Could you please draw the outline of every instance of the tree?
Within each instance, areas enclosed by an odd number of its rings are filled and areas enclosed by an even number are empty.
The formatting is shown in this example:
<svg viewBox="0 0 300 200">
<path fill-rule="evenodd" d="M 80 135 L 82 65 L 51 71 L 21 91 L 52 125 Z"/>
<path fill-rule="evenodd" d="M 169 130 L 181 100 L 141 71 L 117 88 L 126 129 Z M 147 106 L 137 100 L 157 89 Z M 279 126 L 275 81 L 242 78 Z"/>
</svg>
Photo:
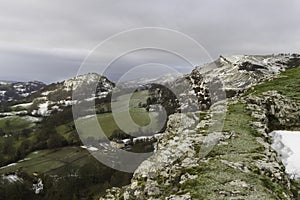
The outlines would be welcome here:
<svg viewBox="0 0 300 200">
<path fill-rule="evenodd" d="M 8 130 L 11 126 L 11 121 L 10 120 L 6 120 L 5 122 L 5 126 Z"/>
<path fill-rule="evenodd" d="M 23 141 L 20 145 L 17 150 L 17 155 L 18 159 L 24 158 L 31 150 L 32 146 L 30 145 L 32 145 L 30 140 L 27 139 Z"/>
<path fill-rule="evenodd" d="M 117 129 L 113 131 L 113 132 L 109 138 L 110 140 L 117 139 L 124 139 L 132 137 L 121 130 L 119 129 Z"/>
<path fill-rule="evenodd" d="M 66 144 L 66 140 L 63 138 L 65 137 L 63 137 L 57 133 L 55 133 L 51 134 L 51 135 L 47 141 L 47 145 L 49 149 L 50 147 L 50 149 L 60 147 Z"/>
<path fill-rule="evenodd" d="M 0 137 L 5 135 L 5 133 L 1 127 L 0 130 Z"/>
<path fill-rule="evenodd" d="M 9 155 L 13 156 L 15 154 L 16 150 L 13 144 L 14 142 L 13 138 L 12 137 L 8 137 L 4 139 L 4 141 L 2 151 L 3 154 Z"/>
<path fill-rule="evenodd" d="M 6 180 L 0 182 L 0 193 L 1 191 L 0 199 L 13 199 L 11 200 L 33 199 L 31 200 L 37 199 L 32 189 L 32 184 L 29 180 L 25 179 L 22 176 L 23 181 L 20 181 L 10 182 Z"/>
</svg>

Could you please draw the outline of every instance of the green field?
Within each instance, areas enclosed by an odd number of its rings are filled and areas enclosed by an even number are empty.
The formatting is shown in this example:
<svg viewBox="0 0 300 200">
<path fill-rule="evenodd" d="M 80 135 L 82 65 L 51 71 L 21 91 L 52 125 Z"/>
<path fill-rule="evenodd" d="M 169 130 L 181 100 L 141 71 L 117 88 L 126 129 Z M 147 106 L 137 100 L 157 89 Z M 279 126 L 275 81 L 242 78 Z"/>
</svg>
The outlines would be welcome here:
<svg viewBox="0 0 300 200">
<path fill-rule="evenodd" d="M 143 127 L 149 125 L 152 120 L 151 126 L 153 130 L 156 130 L 158 126 L 158 122 L 155 117 L 155 113 L 149 113 L 143 108 L 138 107 L 138 103 L 145 103 L 148 96 L 148 91 L 141 91 L 135 92 L 132 96 L 128 95 L 123 95 L 117 98 L 117 101 L 113 102 L 114 106 L 114 115 L 111 113 L 103 113 L 97 115 L 97 122 L 94 117 L 88 118 L 77 119 L 76 124 L 79 131 L 81 138 L 95 137 L 93 138 L 98 139 L 103 138 L 99 133 L 99 129 L 98 125 L 100 125 L 104 133 L 108 137 L 112 134 L 114 130 L 117 130 L 121 128 L 124 132 L 131 133 L 139 132 L 141 128 L 138 127 Z M 119 127 L 116 122 L 114 116 L 116 116 L 120 119 L 118 124 L 121 126 Z M 59 127 L 60 130 L 69 129 L 65 127 Z M 125 130 L 121 127 L 124 127 L 127 129 Z M 129 107 L 129 113 L 127 112 Z M 128 98 L 130 100 L 128 103 Z"/>
<path fill-rule="evenodd" d="M 16 170 L 20 168 L 26 172 L 31 173 L 35 172 L 42 173 L 59 173 L 59 169 L 63 169 L 68 164 L 72 163 L 76 165 L 84 165 L 89 157 L 89 152 L 79 147 L 65 147 L 63 148 L 42 150 L 37 153 L 30 153 L 25 159 L 25 160 L 14 165 L 0 170 L 0 174 Z M 114 102 L 116 106 L 116 110 L 115 114 L 121 118 L 123 124 L 124 122 L 129 131 L 125 133 L 140 132 L 139 126 L 144 126 L 148 125 L 153 114 L 146 111 L 145 109 L 138 106 L 139 103 L 145 103 L 148 96 L 148 91 L 140 91 L 135 93 L 131 96 L 125 95 L 120 96 L 117 101 Z M 115 121 L 112 113 L 103 113 L 97 115 L 97 118 L 81 118 L 76 121 L 77 125 L 79 124 L 79 128 L 77 129 L 80 134 L 81 139 L 86 139 L 90 137 L 97 139 L 101 139 L 102 137 L 97 126 L 100 125 L 108 138 L 112 134 L 114 130 L 118 130 L 119 128 Z M 33 127 L 35 123 L 31 122 L 24 117 L 14 116 L 16 117 L 9 117 L 0 119 L 0 128 L 6 133 L 19 133 L 26 129 Z M 64 137 L 69 143 L 76 134 L 76 130 L 74 130 L 74 122 L 69 122 L 69 123 L 57 126 L 56 127 L 57 133 Z M 18 139 L 14 141 L 15 148 L 18 149 L 22 142 L 27 139 L 32 143 L 37 143 L 37 138 L 36 133 L 31 131 L 24 137 L 18 137 Z M 132 119 L 138 126 L 132 126 L 128 125 Z M 129 102 L 129 118 L 128 115 L 128 102 Z M 152 125 L 156 125 L 155 119 L 153 119 L 154 123 Z M 131 100 L 126 102 L 126 97 Z"/>
<path fill-rule="evenodd" d="M 57 149 L 49 150 L 43 150 L 31 153 L 26 157 L 24 161 L 19 162 L 14 165 L 9 167 L 5 167 L 0 169 L 0 174 L 2 174 L 20 169 L 30 174 L 36 172 L 40 174 L 58 174 L 62 173 L 66 166 L 71 165 L 79 167 L 84 164 L 87 159 L 90 159 L 91 156 L 88 151 L 79 147 L 65 147 Z"/>
</svg>

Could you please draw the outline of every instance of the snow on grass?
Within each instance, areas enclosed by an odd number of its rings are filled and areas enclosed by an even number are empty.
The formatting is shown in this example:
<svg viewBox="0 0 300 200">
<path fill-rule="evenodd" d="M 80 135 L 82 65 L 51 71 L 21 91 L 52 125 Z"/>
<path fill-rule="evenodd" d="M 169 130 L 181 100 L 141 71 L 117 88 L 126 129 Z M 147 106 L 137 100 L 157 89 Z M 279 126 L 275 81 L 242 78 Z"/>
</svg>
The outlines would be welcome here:
<svg viewBox="0 0 300 200">
<path fill-rule="evenodd" d="M 22 182 L 24 180 L 16 175 L 3 175 L 2 177 L 3 179 L 8 181 L 10 183 L 18 182 Z"/>
<path fill-rule="evenodd" d="M 36 112 L 40 115 L 45 116 L 49 115 L 48 107 L 49 103 L 47 100 L 46 102 L 39 105 L 39 110 Z"/>
<path fill-rule="evenodd" d="M 13 108 L 18 107 L 22 107 L 26 108 L 32 105 L 34 103 L 31 102 L 29 103 L 18 104 L 11 107 Z"/>
<path fill-rule="evenodd" d="M 65 100 L 64 103 L 66 106 L 70 106 L 75 104 L 78 102 L 75 100 Z"/>
<path fill-rule="evenodd" d="M 22 117 L 26 120 L 34 123 L 36 122 L 40 122 L 42 119 L 37 117 L 28 116 L 24 116 L 26 117 Z"/>
<path fill-rule="evenodd" d="M 35 184 L 33 184 L 33 189 L 36 195 L 37 194 L 38 194 L 43 191 L 44 187 L 42 180 L 42 179 L 39 178 L 37 183 Z"/>
<path fill-rule="evenodd" d="M 0 169 L 3 169 L 17 165 L 19 163 L 27 161 L 31 159 L 32 158 L 25 158 L 21 160 L 20 160 L 16 163 L 12 163 L 2 167 Z"/>
<path fill-rule="evenodd" d="M 284 165 L 285 165 L 286 171 L 292 178 L 300 178 L 300 131 L 274 131 L 269 134 L 271 135 L 273 139 L 272 148 L 277 151 L 277 152 L 280 156 Z"/>
<path fill-rule="evenodd" d="M 0 168 L 1 169 L 5 169 L 5 168 L 17 165 L 17 163 L 13 163 L 9 164 Z"/>
<path fill-rule="evenodd" d="M 87 149 L 90 151 L 98 151 L 99 149 L 95 147 L 88 147 Z"/>
<path fill-rule="evenodd" d="M 58 90 L 54 90 L 50 91 L 46 91 L 40 94 L 43 96 L 48 96 L 49 94 L 54 92 Z"/>
<path fill-rule="evenodd" d="M 27 113 L 27 111 L 19 111 L 15 112 L 8 112 L 0 113 L 0 116 L 5 117 L 13 116 L 20 115 L 26 115 Z"/>
<path fill-rule="evenodd" d="M 0 91 L 0 95 L 6 95 L 4 94 L 8 91 Z"/>
<path fill-rule="evenodd" d="M 20 94 L 20 96 L 25 97 L 29 96 L 31 93 L 24 93 Z"/>
<path fill-rule="evenodd" d="M 95 147 L 90 146 L 90 147 L 85 146 L 81 146 L 81 148 L 86 149 L 90 151 L 98 151 L 99 149 Z"/>
<path fill-rule="evenodd" d="M 32 158 L 25 158 L 23 159 L 18 161 L 18 163 L 24 162 L 30 160 Z"/>
</svg>

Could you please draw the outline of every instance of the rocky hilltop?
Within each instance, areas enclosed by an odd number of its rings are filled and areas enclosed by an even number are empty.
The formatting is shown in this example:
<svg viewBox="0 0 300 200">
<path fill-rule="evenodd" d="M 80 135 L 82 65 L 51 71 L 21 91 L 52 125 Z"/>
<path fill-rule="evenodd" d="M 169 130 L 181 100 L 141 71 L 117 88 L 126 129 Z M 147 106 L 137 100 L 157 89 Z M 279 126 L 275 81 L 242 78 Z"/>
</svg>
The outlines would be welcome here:
<svg viewBox="0 0 300 200">
<path fill-rule="evenodd" d="M 299 184 L 287 174 L 278 154 L 271 147 L 272 138 L 268 134 L 273 130 L 279 129 L 292 130 L 299 130 L 300 126 L 300 91 L 296 88 L 300 86 L 299 78 L 300 74 L 300 55 L 281 55 L 273 56 L 222 56 L 214 62 L 201 67 L 197 67 L 192 73 L 174 81 L 172 85 L 178 85 L 187 81 L 191 86 L 192 90 L 183 92 L 179 98 L 185 99 L 183 108 L 196 103 L 200 109 L 170 115 L 166 130 L 158 140 L 155 154 L 146 160 L 137 168 L 129 185 L 122 188 L 115 188 L 108 190 L 106 195 L 102 199 L 200 199 L 299 199 L 298 192 Z M 226 98 L 213 94 L 213 92 L 225 93 Z M 196 98 L 196 102 L 188 102 L 190 95 Z"/>
</svg>

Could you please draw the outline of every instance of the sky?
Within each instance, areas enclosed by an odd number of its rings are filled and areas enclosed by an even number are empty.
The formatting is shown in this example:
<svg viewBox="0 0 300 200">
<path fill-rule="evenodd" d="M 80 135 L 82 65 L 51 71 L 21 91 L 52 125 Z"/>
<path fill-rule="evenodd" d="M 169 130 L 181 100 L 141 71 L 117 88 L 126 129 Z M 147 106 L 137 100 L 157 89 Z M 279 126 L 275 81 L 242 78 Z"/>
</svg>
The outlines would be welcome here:
<svg viewBox="0 0 300 200">
<path fill-rule="evenodd" d="M 49 83 L 63 80 L 76 75 L 83 61 L 99 43 L 114 35 L 127 30 L 145 27 L 158 27 L 175 30 L 185 34 L 197 41 L 206 51 L 212 59 L 216 59 L 219 55 L 242 54 L 300 53 L 300 0 L 188 0 L 184 1 L 180 0 L 128 0 L 124 1 L 118 0 L 35 0 L 0 0 L 0 80 L 11 80 L 20 81 L 37 80 Z M 146 56 L 169 61 L 168 64 L 181 72 L 186 73 L 194 68 L 183 64 L 170 56 L 165 56 L 163 52 L 158 56 L 154 53 L 147 52 Z M 146 54 L 138 53 L 129 56 L 118 63 L 119 68 L 111 69 L 112 74 L 118 74 L 120 67 L 126 68 L 139 60 L 143 60 Z M 141 38 L 129 38 L 125 42 L 118 45 L 127 46 Z M 200 56 L 195 62 L 200 65 L 207 61 Z M 114 53 L 107 48 L 106 54 Z M 186 49 L 191 54 L 195 49 Z M 111 80 L 119 76 L 112 75 Z M 185 48 L 178 45 L 178 49 Z"/>
</svg>

